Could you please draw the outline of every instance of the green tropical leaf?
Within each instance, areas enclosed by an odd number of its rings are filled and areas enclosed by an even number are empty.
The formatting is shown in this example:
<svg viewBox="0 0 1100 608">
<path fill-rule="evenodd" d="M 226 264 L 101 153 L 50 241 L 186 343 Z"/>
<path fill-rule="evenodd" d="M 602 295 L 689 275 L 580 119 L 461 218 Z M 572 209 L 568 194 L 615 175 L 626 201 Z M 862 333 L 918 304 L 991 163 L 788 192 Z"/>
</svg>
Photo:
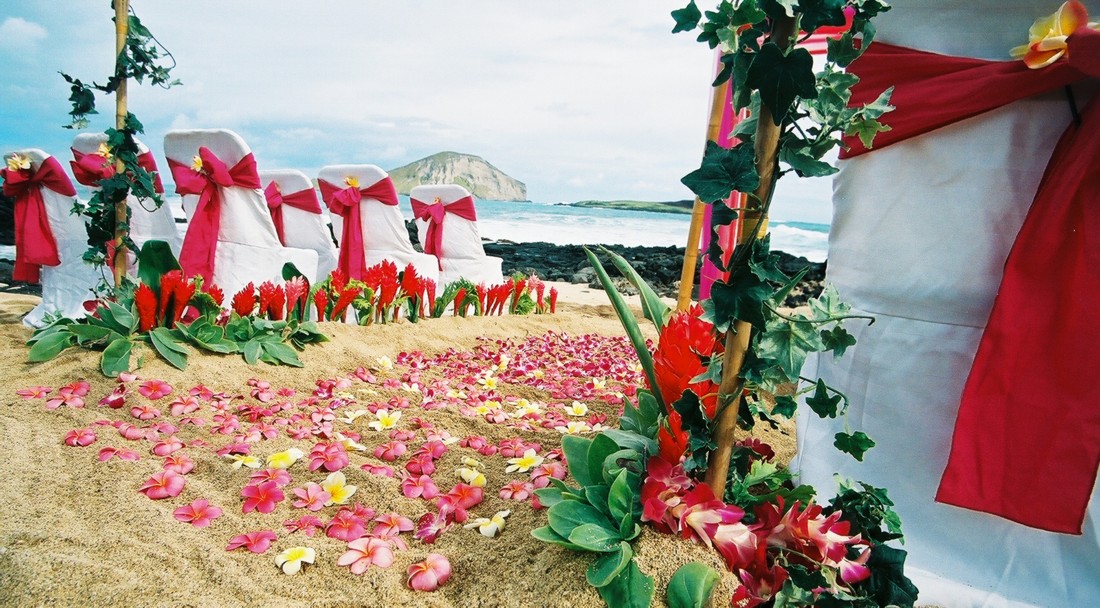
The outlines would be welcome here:
<svg viewBox="0 0 1100 608">
<path fill-rule="evenodd" d="M 68 325 L 68 330 L 76 337 L 77 343 L 82 345 L 103 340 L 112 334 L 119 335 L 106 327 L 94 325 L 76 324 Z"/>
<path fill-rule="evenodd" d="M 793 104 L 799 97 L 807 99 L 813 98 L 817 96 L 816 80 L 813 70 L 813 58 L 805 48 L 795 48 L 786 54 L 773 42 L 766 42 L 749 67 L 746 83 L 751 88 L 759 89 L 762 103 L 771 110 L 774 124 L 779 126 L 785 120 Z"/>
<path fill-rule="evenodd" d="M 700 562 L 690 562 L 676 570 L 669 582 L 666 593 L 666 597 L 669 608 L 706 608 L 710 606 L 711 596 L 719 577 L 714 569 Z"/>
<path fill-rule="evenodd" d="M 621 447 L 638 453 L 653 454 L 658 451 L 658 445 L 652 438 L 634 432 L 616 429 L 606 429 L 600 433 L 611 438 Z"/>
<path fill-rule="evenodd" d="M 732 191 L 752 193 L 758 188 L 759 180 L 755 164 L 755 153 L 752 147 L 743 142 L 732 148 L 723 148 L 714 142 L 707 141 L 704 156 L 700 167 L 682 178 L 681 182 L 706 203 L 713 203 L 729 197 Z"/>
<path fill-rule="evenodd" d="M 641 571 L 634 560 L 629 560 L 627 566 L 608 584 L 597 589 L 601 597 L 610 608 L 647 608 L 651 605 L 654 593 L 654 579 Z"/>
<path fill-rule="evenodd" d="M 574 528 L 568 536 L 568 541 L 586 550 L 594 552 L 609 552 L 615 550 L 622 540 L 617 531 L 607 528 L 604 524 L 592 523 L 585 523 Z"/>
<path fill-rule="evenodd" d="M 535 495 L 539 498 L 539 501 L 544 507 L 548 508 L 557 504 L 563 500 L 563 493 L 561 489 L 553 487 L 547 487 L 534 490 Z"/>
<path fill-rule="evenodd" d="M 160 279 L 163 274 L 173 270 L 181 270 L 181 267 L 171 250 L 167 242 L 160 240 L 149 240 L 143 244 L 137 255 L 139 280 L 149 286 L 154 292 L 159 294 L 160 288 Z"/>
<path fill-rule="evenodd" d="M 304 364 L 299 359 L 295 350 L 291 347 L 285 344 L 274 342 L 265 342 L 262 347 L 264 352 L 280 363 L 295 367 L 304 367 Z"/>
<path fill-rule="evenodd" d="M 588 474 L 592 483 L 587 485 L 598 485 L 606 482 L 604 475 L 605 469 L 604 465 L 607 458 L 620 450 L 618 444 L 610 437 L 601 432 L 594 437 L 588 451 L 587 458 Z"/>
<path fill-rule="evenodd" d="M 583 551 L 583 548 L 570 542 L 565 538 L 559 535 L 548 525 L 532 530 L 531 535 L 538 540 L 545 542 L 559 545 L 575 551 Z"/>
<path fill-rule="evenodd" d="M 175 367 L 181 370 L 186 369 L 187 361 L 187 357 L 190 353 L 189 349 L 177 342 L 171 331 L 162 327 L 152 329 L 148 333 L 149 339 L 155 350 L 166 360 Z"/>
<path fill-rule="evenodd" d="M 554 532 L 568 540 L 574 529 L 585 524 L 593 524 L 600 525 L 608 521 L 606 516 L 594 507 L 586 503 L 575 500 L 564 500 L 547 510 L 548 523 Z"/>
<path fill-rule="evenodd" d="M 842 452 L 850 454 L 858 461 L 862 462 L 864 454 L 873 447 L 876 443 L 860 430 L 852 434 L 840 432 L 835 435 L 834 446 Z"/>
<path fill-rule="evenodd" d="M 562 448 L 570 474 L 576 482 L 582 486 L 592 485 L 595 481 L 588 466 L 588 454 L 593 440 L 575 435 L 565 435 L 562 440 Z"/>
<path fill-rule="evenodd" d="M 632 513 L 635 496 L 634 488 L 632 488 L 629 479 L 630 472 L 622 469 L 611 485 L 608 495 L 608 504 L 611 516 L 616 521 L 620 521 L 626 516 Z"/>
<path fill-rule="evenodd" d="M 258 361 L 262 353 L 262 342 L 256 339 L 250 339 L 241 347 L 241 351 L 244 358 L 249 365 L 255 365 Z"/>
<path fill-rule="evenodd" d="M 653 289 L 635 270 L 624 257 L 606 248 L 601 246 L 601 250 L 610 258 L 612 263 L 629 281 L 638 290 L 644 317 L 654 323 L 658 333 L 663 331 L 664 327 L 673 310 L 663 301 Z"/>
<path fill-rule="evenodd" d="M 101 369 L 104 374 L 109 377 L 116 377 L 123 372 L 129 371 L 131 355 L 133 344 L 129 339 L 120 336 L 110 342 L 104 350 L 101 357 Z"/>
<path fill-rule="evenodd" d="M 694 30 L 702 17 L 702 13 L 697 6 L 694 0 L 691 0 L 688 5 L 681 9 L 671 11 L 671 14 L 676 23 L 672 33 Z"/>
<path fill-rule="evenodd" d="M 62 351 L 73 343 L 76 337 L 65 328 L 43 336 L 37 339 L 31 346 L 28 356 L 28 362 L 41 362 L 50 360 L 56 357 Z"/>
<path fill-rule="evenodd" d="M 586 573 L 586 579 L 591 586 L 599 588 L 607 585 L 627 567 L 633 557 L 633 552 L 629 543 L 620 541 L 617 551 L 610 552 L 597 558 L 590 566 Z"/>
</svg>

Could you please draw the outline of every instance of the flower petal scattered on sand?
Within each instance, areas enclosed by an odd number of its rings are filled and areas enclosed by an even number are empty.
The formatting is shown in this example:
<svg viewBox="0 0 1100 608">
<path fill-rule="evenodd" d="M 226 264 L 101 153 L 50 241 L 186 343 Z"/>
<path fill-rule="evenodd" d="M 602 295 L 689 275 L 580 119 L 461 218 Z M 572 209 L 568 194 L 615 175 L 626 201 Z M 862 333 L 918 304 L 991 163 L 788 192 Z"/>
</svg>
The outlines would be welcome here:
<svg viewBox="0 0 1100 608">
<path fill-rule="evenodd" d="M 574 400 L 571 405 L 563 408 L 568 415 L 580 417 L 588 415 L 588 406 L 582 402 Z"/>
<path fill-rule="evenodd" d="M 376 420 L 369 422 L 368 427 L 374 430 L 379 431 L 388 430 L 394 428 L 401 417 L 402 413 L 401 411 L 390 412 L 385 409 L 380 409 L 375 412 Z"/>
<path fill-rule="evenodd" d="M 276 469 L 287 469 L 306 455 L 301 449 L 291 447 L 286 450 L 269 455 L 266 460 L 267 467 Z"/>
<path fill-rule="evenodd" d="M 250 468 L 257 469 L 261 467 L 261 461 L 256 457 L 250 455 L 234 454 L 226 454 L 225 457 L 232 460 L 231 467 L 236 470 L 241 468 L 243 466 Z"/>
<path fill-rule="evenodd" d="M 316 552 L 313 548 L 307 547 L 291 547 L 278 554 L 275 558 L 275 563 L 285 574 L 292 575 L 297 573 L 303 568 L 303 564 L 313 564 L 316 557 Z"/>
<path fill-rule="evenodd" d="M 245 486 L 241 491 L 241 495 L 244 499 L 242 510 L 243 513 L 248 513 L 254 510 L 264 514 L 271 513 L 276 507 L 277 503 L 285 500 L 285 495 L 275 482 L 270 481 L 259 484 Z"/>
<path fill-rule="evenodd" d="M 85 447 L 93 443 L 97 440 L 97 435 L 92 429 L 88 428 L 72 429 L 67 433 L 63 441 L 65 445 L 73 447 Z"/>
<path fill-rule="evenodd" d="M 505 520 L 510 514 L 509 509 L 495 513 L 491 518 L 477 518 L 464 525 L 464 528 L 469 529 L 477 528 L 478 532 L 487 537 L 492 538 L 498 535 L 504 528 L 506 524 Z"/>
<path fill-rule="evenodd" d="M 512 458 L 508 459 L 509 466 L 504 470 L 508 473 L 520 472 L 524 473 L 535 467 L 537 467 L 543 463 L 545 459 L 536 453 L 534 449 L 530 448 L 524 451 L 523 455 L 517 458 Z"/>
<path fill-rule="evenodd" d="M 170 470 L 163 470 L 150 476 L 141 487 L 137 490 L 151 499 L 156 500 L 178 496 L 182 491 L 186 484 L 186 480 L 182 475 Z"/>
<path fill-rule="evenodd" d="M 260 554 L 266 552 L 277 537 L 274 532 L 267 530 L 260 530 L 239 535 L 231 539 L 229 543 L 226 547 L 226 551 L 234 550 L 243 547 L 254 553 Z"/>
<path fill-rule="evenodd" d="M 445 556 L 437 553 L 430 553 L 424 561 L 413 563 L 407 569 L 408 578 L 407 583 L 410 588 L 420 591 L 434 591 L 447 582 L 452 574 L 451 565 Z"/>
<path fill-rule="evenodd" d="M 304 508 L 315 512 L 321 510 L 327 503 L 331 501 L 331 495 L 327 492 L 318 484 L 310 482 L 304 488 L 295 488 L 292 493 L 299 498 L 292 503 L 295 508 Z"/>
<path fill-rule="evenodd" d="M 370 537 L 364 537 L 351 541 L 348 545 L 348 551 L 341 555 L 337 562 L 338 566 L 350 566 L 350 570 L 353 574 L 362 575 L 371 565 L 385 568 L 391 566 L 394 561 L 394 555 L 389 543 L 382 539 Z"/>
<path fill-rule="evenodd" d="M 24 389 L 17 390 L 16 393 L 25 400 L 43 398 L 53 391 L 50 387 L 40 386 L 35 386 Z"/>
<path fill-rule="evenodd" d="M 348 500 L 357 491 L 357 486 L 347 484 L 346 476 L 341 472 L 332 472 L 320 486 L 330 495 L 330 499 L 324 504 L 327 506 L 335 504 L 340 505 L 346 504 Z"/>
<path fill-rule="evenodd" d="M 137 390 L 140 395 L 150 400 L 158 400 L 172 393 L 173 387 L 169 384 L 161 380 L 148 380 L 140 385 Z"/>
<path fill-rule="evenodd" d="M 174 517 L 179 521 L 192 524 L 193 526 L 201 528 L 208 527 L 214 519 L 216 519 L 222 515 L 222 510 L 215 506 L 211 506 L 207 500 L 203 498 L 198 498 L 190 504 L 177 508 L 173 513 Z"/>
<path fill-rule="evenodd" d="M 483 473 L 475 469 L 463 467 L 456 469 L 456 474 L 461 478 L 463 482 L 475 487 L 485 487 L 487 482 L 486 477 Z"/>
</svg>

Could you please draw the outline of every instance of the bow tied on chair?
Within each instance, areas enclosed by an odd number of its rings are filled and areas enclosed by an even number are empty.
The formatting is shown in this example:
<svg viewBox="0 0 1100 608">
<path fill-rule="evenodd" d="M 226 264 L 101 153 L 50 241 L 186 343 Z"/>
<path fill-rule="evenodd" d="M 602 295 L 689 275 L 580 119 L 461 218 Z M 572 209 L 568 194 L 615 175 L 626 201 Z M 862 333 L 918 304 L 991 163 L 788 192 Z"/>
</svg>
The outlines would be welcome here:
<svg viewBox="0 0 1100 608">
<path fill-rule="evenodd" d="M 433 203 L 429 204 L 415 199 L 411 199 L 412 206 L 415 218 L 428 222 L 428 226 L 424 246 L 424 252 L 440 258 L 442 253 L 442 245 L 443 227 L 446 214 L 452 214 L 471 221 L 476 221 L 476 210 L 472 196 L 467 196 L 444 205 L 440 198 L 436 197 Z"/>
<path fill-rule="evenodd" d="M 277 182 L 273 181 L 264 189 L 265 198 L 281 244 L 286 245 L 283 212 L 284 205 L 314 214 L 321 214 L 321 208 L 314 189 L 310 188 L 287 194 L 283 194 Z"/>
<path fill-rule="evenodd" d="M 74 160 L 69 162 L 77 182 L 85 186 L 96 187 L 101 180 L 109 178 L 115 175 L 116 169 L 114 165 L 104 153 L 83 153 L 71 147 Z M 163 185 L 152 152 L 148 151 L 138 156 L 138 165 L 147 172 L 153 175 L 154 183 L 154 191 L 159 194 L 163 192 Z"/>
<path fill-rule="evenodd" d="M 9 163 L 9 167 L 0 170 L 0 175 L 3 179 L 3 194 L 15 199 L 14 210 L 16 257 L 13 273 L 13 280 L 38 283 L 41 266 L 58 266 L 60 262 L 58 248 L 50 226 L 44 199 L 41 191 L 43 187 L 66 196 L 76 196 L 75 188 L 64 172 L 60 163 L 52 156 L 43 161 L 37 169 L 30 166 L 23 168 L 17 163 Z"/>
<path fill-rule="evenodd" d="M 230 168 L 205 146 L 199 148 L 199 152 L 191 166 L 169 159 L 169 166 L 176 184 L 176 193 L 182 195 L 198 195 L 199 199 L 183 242 L 180 258 L 180 264 L 186 276 L 199 275 L 211 281 L 214 273 L 214 262 L 220 225 L 222 197 L 219 189 L 233 186 L 259 190 L 260 184 L 254 157 L 250 152 Z"/>
<path fill-rule="evenodd" d="M 322 198 L 332 213 L 340 216 L 343 220 L 342 234 L 340 244 L 338 267 L 350 279 L 363 280 L 366 271 L 365 252 L 365 244 L 362 227 L 360 205 L 363 199 L 373 199 L 390 206 L 397 206 L 399 202 L 396 190 L 391 179 L 387 176 L 365 188 L 360 188 L 357 178 L 349 176 L 345 181 L 345 186 L 341 187 L 324 180 L 319 181 Z"/>
</svg>

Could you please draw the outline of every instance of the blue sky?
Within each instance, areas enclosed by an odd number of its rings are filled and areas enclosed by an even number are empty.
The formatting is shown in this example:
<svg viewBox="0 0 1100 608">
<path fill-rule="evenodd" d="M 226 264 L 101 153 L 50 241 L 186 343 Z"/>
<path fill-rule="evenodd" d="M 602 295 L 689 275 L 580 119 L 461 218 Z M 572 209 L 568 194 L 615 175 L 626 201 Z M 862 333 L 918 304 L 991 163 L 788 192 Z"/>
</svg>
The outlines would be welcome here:
<svg viewBox="0 0 1100 608">
<path fill-rule="evenodd" d="M 672 35 L 669 12 L 683 4 L 682 0 L 561 0 L 539 3 L 480 0 L 383 2 L 343 0 L 308 3 L 279 0 L 157 2 L 133 0 L 136 13 L 178 60 L 174 74 L 184 85 L 167 90 L 131 85 L 130 108 L 146 125 L 145 139 L 162 163 L 162 135 L 171 128 L 231 128 L 252 146 L 261 169 L 293 167 L 312 175 L 327 163 L 371 163 L 390 169 L 444 149 L 477 154 L 527 185 L 530 198 L 546 202 L 624 198 L 667 200 L 691 197 L 678 179 L 697 166 L 703 149 L 713 54 L 688 34 Z M 101 80 L 112 69 L 114 36 L 107 0 L 8 3 L 0 20 L 0 152 L 34 146 L 66 158 L 73 132 L 65 129 L 68 89 L 58 70 L 86 80 Z M 831 212 L 820 184 L 790 190 L 789 203 L 775 206 L 777 218 L 827 222 Z M 101 113 L 89 127 L 103 129 L 112 121 L 113 99 L 99 98 Z"/>
</svg>

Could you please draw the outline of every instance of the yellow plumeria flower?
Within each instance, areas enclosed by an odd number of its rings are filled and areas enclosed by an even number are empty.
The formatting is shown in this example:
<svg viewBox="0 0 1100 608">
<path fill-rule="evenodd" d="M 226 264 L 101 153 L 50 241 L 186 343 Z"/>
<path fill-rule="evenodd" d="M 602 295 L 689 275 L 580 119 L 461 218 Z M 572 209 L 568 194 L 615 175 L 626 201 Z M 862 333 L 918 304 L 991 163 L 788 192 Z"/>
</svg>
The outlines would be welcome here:
<svg viewBox="0 0 1100 608">
<path fill-rule="evenodd" d="M 528 374 L 536 379 L 540 379 L 544 378 L 545 372 L 541 369 L 537 368 L 533 370 Z"/>
<path fill-rule="evenodd" d="M 593 385 L 594 390 L 601 390 L 605 389 L 606 385 L 605 379 L 601 378 L 592 378 L 591 381 Z"/>
<path fill-rule="evenodd" d="M 587 405 L 579 401 L 574 400 L 571 405 L 564 408 L 566 413 L 572 416 L 586 416 L 588 413 L 588 409 Z"/>
<path fill-rule="evenodd" d="M 510 514 L 509 509 L 495 513 L 491 518 L 477 518 L 464 525 L 464 528 L 469 529 L 475 528 L 483 535 L 487 537 L 492 538 L 496 536 L 504 529 L 506 524 L 505 520 Z"/>
<path fill-rule="evenodd" d="M 6 162 L 8 170 L 13 171 L 26 170 L 31 168 L 31 160 L 28 156 L 16 153 L 7 158 Z"/>
<path fill-rule="evenodd" d="M 387 356 L 383 355 L 375 359 L 375 370 L 392 370 L 394 367 L 392 360 Z"/>
<path fill-rule="evenodd" d="M 487 375 L 477 380 L 478 384 L 483 386 L 488 390 L 495 390 L 498 385 L 498 379 L 492 376 L 490 371 Z"/>
<path fill-rule="evenodd" d="M 288 450 L 274 453 L 268 456 L 266 460 L 268 467 L 279 469 L 286 469 L 305 456 L 304 452 L 297 448 L 289 448 Z"/>
<path fill-rule="evenodd" d="M 1087 27 L 1100 30 L 1100 24 L 1088 22 L 1088 13 L 1086 7 L 1077 0 L 1071 0 L 1061 5 L 1055 13 L 1035 21 L 1029 30 L 1028 43 L 1011 49 L 1010 55 L 1016 58 L 1021 58 L 1030 69 L 1039 69 L 1050 65 L 1065 55 L 1068 49 L 1067 41 L 1069 36 L 1080 27 Z"/>
<path fill-rule="evenodd" d="M 231 467 L 234 469 L 239 469 L 243 466 L 255 469 L 261 467 L 261 460 L 252 455 L 227 454 L 226 457 L 232 460 Z"/>
<path fill-rule="evenodd" d="M 481 469 L 484 465 L 479 461 L 469 456 L 463 458 L 462 462 L 464 466 L 477 469 Z"/>
<path fill-rule="evenodd" d="M 357 419 L 370 413 L 369 410 L 363 409 L 356 410 L 344 412 L 344 414 L 339 420 L 346 423 L 351 424 Z"/>
<path fill-rule="evenodd" d="M 194 155 L 192 159 L 191 169 L 196 172 L 201 172 L 203 169 L 203 161 L 199 155 Z"/>
<path fill-rule="evenodd" d="M 347 186 L 355 188 L 360 188 L 360 183 L 358 178 L 354 176 L 345 176 L 344 182 Z"/>
<path fill-rule="evenodd" d="M 591 427 L 586 422 L 580 421 L 570 421 L 567 425 L 554 427 L 556 430 L 565 434 L 579 434 L 591 431 Z"/>
<path fill-rule="evenodd" d="M 335 439 L 341 443 L 344 446 L 346 450 L 364 451 L 368 450 L 366 446 L 357 442 L 341 433 L 335 433 Z"/>
<path fill-rule="evenodd" d="M 487 403 L 482 403 L 474 408 L 474 411 L 477 415 L 482 416 L 487 414 L 492 411 L 493 407 L 492 409 Z"/>
<path fill-rule="evenodd" d="M 509 355 L 501 355 L 500 360 L 500 364 L 496 365 L 496 369 L 500 371 L 507 369 L 509 363 L 511 358 Z"/>
<path fill-rule="evenodd" d="M 456 469 L 456 473 L 463 481 L 463 482 L 476 487 L 485 487 L 487 483 L 487 479 L 483 473 L 475 469 L 463 467 Z"/>
<path fill-rule="evenodd" d="M 275 564 L 286 574 L 296 574 L 302 569 L 303 563 L 308 564 L 313 564 L 316 557 L 316 552 L 313 548 L 305 547 L 292 547 L 285 550 L 275 557 Z"/>
<path fill-rule="evenodd" d="M 374 430 L 379 431 L 388 430 L 394 428 L 401 417 L 402 413 L 399 411 L 390 412 L 385 409 L 378 409 L 375 414 L 376 420 L 368 423 L 368 427 Z"/>
<path fill-rule="evenodd" d="M 321 486 L 325 492 L 329 493 L 331 497 L 329 501 L 325 503 L 325 506 L 346 504 L 348 500 L 357 491 L 357 486 L 347 484 L 345 476 L 342 472 L 337 471 L 330 474 L 321 484 Z"/>
<path fill-rule="evenodd" d="M 507 459 L 509 464 L 504 471 L 508 473 L 516 472 L 523 473 L 542 464 L 545 458 L 537 454 L 533 448 L 525 450 L 521 457 Z"/>
</svg>

